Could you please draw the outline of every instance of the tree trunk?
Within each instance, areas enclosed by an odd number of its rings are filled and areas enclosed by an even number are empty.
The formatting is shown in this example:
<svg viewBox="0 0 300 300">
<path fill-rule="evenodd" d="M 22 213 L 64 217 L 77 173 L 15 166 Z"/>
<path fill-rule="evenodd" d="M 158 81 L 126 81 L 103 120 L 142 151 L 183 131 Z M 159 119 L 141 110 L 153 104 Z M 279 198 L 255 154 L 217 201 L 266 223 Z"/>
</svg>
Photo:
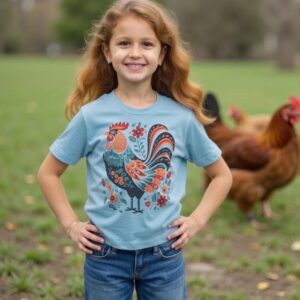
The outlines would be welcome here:
<svg viewBox="0 0 300 300">
<path fill-rule="evenodd" d="M 295 60 L 296 55 L 295 34 L 295 28 L 292 16 L 293 12 L 292 13 L 293 7 L 291 0 L 286 1 L 280 1 L 280 21 L 278 33 L 278 53 L 277 62 L 280 68 L 286 70 L 295 68 L 296 64 L 296 58 Z"/>
</svg>

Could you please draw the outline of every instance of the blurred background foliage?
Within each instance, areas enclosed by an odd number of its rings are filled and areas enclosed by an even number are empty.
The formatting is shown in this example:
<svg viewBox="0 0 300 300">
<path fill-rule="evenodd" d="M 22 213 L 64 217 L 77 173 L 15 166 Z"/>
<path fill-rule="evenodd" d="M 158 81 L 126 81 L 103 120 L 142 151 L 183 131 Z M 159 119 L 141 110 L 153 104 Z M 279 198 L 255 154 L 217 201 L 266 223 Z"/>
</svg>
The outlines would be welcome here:
<svg viewBox="0 0 300 300">
<path fill-rule="evenodd" d="M 250 1 L 234 0 L 191 0 L 187 1 L 173 0 L 161 0 L 160 3 L 166 6 L 179 21 L 182 36 L 189 44 L 195 58 L 210 59 L 263 59 L 274 60 L 281 68 L 288 69 L 294 68 L 299 63 L 300 41 L 299 31 L 300 27 L 300 0 L 254 0 Z M 51 56 L 57 56 L 63 54 L 78 54 L 82 53 L 88 33 L 93 23 L 100 19 L 103 13 L 114 1 L 107 0 L 0 0 L 0 53 L 16 53 L 47 54 Z"/>
</svg>

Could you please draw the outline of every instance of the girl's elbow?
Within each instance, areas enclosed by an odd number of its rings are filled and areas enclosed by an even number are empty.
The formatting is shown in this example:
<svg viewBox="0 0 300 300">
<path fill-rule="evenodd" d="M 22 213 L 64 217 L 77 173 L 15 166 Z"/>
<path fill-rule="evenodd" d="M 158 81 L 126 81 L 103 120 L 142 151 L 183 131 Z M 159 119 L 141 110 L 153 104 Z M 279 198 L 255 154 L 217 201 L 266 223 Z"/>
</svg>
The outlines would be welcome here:
<svg viewBox="0 0 300 300">
<path fill-rule="evenodd" d="M 229 167 L 226 164 L 226 169 L 225 167 L 223 177 L 226 178 L 227 181 L 229 186 L 231 187 L 233 183 L 233 176 L 231 171 Z"/>
<path fill-rule="evenodd" d="M 46 173 L 45 172 L 44 167 L 43 169 L 43 165 L 41 165 L 37 173 L 37 180 L 40 186 L 42 183 Z"/>
<path fill-rule="evenodd" d="M 233 177 L 232 173 L 230 169 L 229 168 L 226 176 L 228 181 L 229 188 L 230 187 L 231 189 L 233 182 Z"/>
</svg>

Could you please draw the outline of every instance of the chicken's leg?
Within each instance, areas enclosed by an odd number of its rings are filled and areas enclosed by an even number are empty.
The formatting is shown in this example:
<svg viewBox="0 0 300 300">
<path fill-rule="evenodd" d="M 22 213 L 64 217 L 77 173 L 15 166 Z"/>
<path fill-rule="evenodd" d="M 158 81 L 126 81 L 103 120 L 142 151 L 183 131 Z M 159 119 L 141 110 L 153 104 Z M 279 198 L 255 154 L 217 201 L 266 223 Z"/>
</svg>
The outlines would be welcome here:
<svg viewBox="0 0 300 300">
<path fill-rule="evenodd" d="M 279 215 L 274 213 L 269 205 L 269 203 L 267 201 L 263 201 L 262 204 L 262 214 L 268 219 L 278 220 L 279 219 Z"/>
<path fill-rule="evenodd" d="M 140 209 L 140 199 L 138 199 L 138 209 L 136 210 L 135 208 L 135 213 L 139 213 L 137 212 L 142 213 L 143 213 L 143 210 Z"/>
<path fill-rule="evenodd" d="M 137 209 L 133 208 L 133 197 L 131 197 L 131 207 L 127 207 L 126 210 L 127 211 L 135 210 Z"/>
<path fill-rule="evenodd" d="M 265 230 L 267 227 L 267 225 L 263 223 L 257 221 L 257 220 L 253 212 L 248 212 L 247 215 L 247 217 L 252 227 L 257 230 Z"/>
<path fill-rule="evenodd" d="M 138 209 L 134 208 L 133 207 L 133 198 L 135 197 L 132 197 L 131 200 L 131 207 L 127 207 L 126 210 L 127 211 L 133 211 L 133 213 L 139 213 L 137 212 L 142 213 L 143 213 L 143 210 L 140 210 L 140 202 L 139 200 L 141 199 L 138 199 Z"/>
</svg>

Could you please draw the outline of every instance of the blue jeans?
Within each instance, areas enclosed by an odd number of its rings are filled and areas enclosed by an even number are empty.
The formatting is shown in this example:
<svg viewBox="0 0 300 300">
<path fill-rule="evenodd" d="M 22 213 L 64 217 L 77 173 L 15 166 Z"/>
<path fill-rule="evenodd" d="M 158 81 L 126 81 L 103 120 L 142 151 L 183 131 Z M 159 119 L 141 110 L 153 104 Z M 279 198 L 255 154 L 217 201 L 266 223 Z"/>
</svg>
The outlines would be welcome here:
<svg viewBox="0 0 300 300">
<path fill-rule="evenodd" d="M 153 247 L 137 250 L 122 250 L 116 249 L 104 243 L 100 251 L 93 251 L 93 255 L 86 255 L 84 268 L 85 300 L 131 300 L 134 287 L 135 287 L 138 300 L 186 300 L 185 271 L 185 266 L 182 253 L 182 249 L 176 250 L 172 249 L 171 245 L 177 239 L 174 239 Z"/>
</svg>

